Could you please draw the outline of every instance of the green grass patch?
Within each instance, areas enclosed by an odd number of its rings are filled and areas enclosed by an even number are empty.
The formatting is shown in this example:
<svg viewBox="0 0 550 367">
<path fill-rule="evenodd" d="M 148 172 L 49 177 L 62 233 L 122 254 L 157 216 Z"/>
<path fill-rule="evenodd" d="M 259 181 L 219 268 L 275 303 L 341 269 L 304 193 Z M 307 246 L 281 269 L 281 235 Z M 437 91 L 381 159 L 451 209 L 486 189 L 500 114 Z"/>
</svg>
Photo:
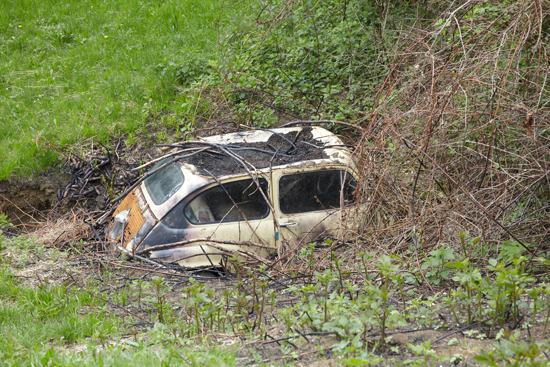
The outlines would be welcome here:
<svg viewBox="0 0 550 367">
<path fill-rule="evenodd" d="M 208 365 L 217 365 L 221 366 L 234 365 L 236 355 L 232 350 L 211 349 L 206 352 L 182 348 L 173 344 L 165 345 L 160 349 L 151 345 L 151 338 L 144 339 L 140 342 L 120 343 L 116 346 L 103 346 L 105 340 L 119 340 L 123 333 L 119 331 L 121 318 L 109 314 L 104 307 L 105 303 L 86 292 L 61 286 L 41 286 L 37 287 L 21 286 L 20 281 L 4 268 L 0 274 L 0 365 L 69 366 L 95 366 L 99 365 L 120 366 L 138 365 L 143 366 L 175 365 L 195 366 Z M 77 353 L 69 348 L 65 353 L 61 346 L 79 342 L 85 349 Z M 153 340 L 156 334 L 154 328 L 151 333 Z M 161 332 L 161 338 L 166 337 Z"/>
<path fill-rule="evenodd" d="M 206 0 L 158 1 L 67 1 L 8 0 L 0 2 L 0 149 L 3 153 L 0 159 L 0 179 L 6 179 L 12 173 L 28 175 L 55 162 L 58 153 L 48 147 L 47 141 L 60 148 L 93 137 L 94 141 L 107 142 L 111 136 L 122 133 L 146 133 L 145 127 L 154 111 L 165 109 L 177 111 L 180 104 L 172 103 L 181 89 L 204 75 L 205 66 L 219 57 L 217 43 L 218 33 L 244 19 L 240 11 L 246 8 L 247 2 Z"/>
<path fill-rule="evenodd" d="M 21 286 L 20 279 L 12 274 L 6 267 L 0 273 L 0 334 L 5 336 L 3 342 L 7 341 L 12 345 L 18 345 L 29 348 L 43 343 L 55 341 L 60 344 L 76 342 L 86 337 L 90 337 L 101 334 L 105 335 L 117 332 L 119 321 L 103 311 L 104 303 L 87 292 L 68 288 L 64 285 L 47 285 L 47 280 L 37 287 Z"/>
<path fill-rule="evenodd" d="M 11 226 L 4 215 L 0 216 L 0 365 L 35 366 L 95 366 L 99 365 L 120 366 L 154 366 L 167 365 L 200 366 L 209 365 L 230 366 L 235 364 L 235 350 L 198 346 L 186 348 L 190 341 L 175 340 L 164 325 L 158 324 L 145 333 L 142 326 L 135 326 L 132 318 L 123 319 L 115 308 L 101 299 L 108 299 L 109 295 L 101 292 L 100 284 L 91 279 L 79 287 L 67 284 L 50 284 L 49 280 L 36 275 L 37 285 L 21 282 L 25 277 L 14 273 L 13 268 L 31 264 L 31 258 L 46 262 L 50 259 L 63 263 L 63 255 L 56 250 L 48 249 L 23 236 L 6 238 L 2 229 Z"/>
</svg>

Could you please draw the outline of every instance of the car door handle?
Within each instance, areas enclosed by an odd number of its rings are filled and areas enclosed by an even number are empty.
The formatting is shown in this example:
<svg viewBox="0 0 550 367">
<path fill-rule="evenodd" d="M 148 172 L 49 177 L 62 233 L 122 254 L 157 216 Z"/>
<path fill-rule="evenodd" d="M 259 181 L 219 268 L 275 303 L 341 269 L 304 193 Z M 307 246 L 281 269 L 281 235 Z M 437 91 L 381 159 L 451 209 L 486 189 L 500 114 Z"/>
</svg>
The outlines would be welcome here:
<svg viewBox="0 0 550 367">
<path fill-rule="evenodd" d="M 297 225 L 297 223 L 295 222 L 283 222 L 279 223 L 279 226 L 282 227 L 288 227 Z"/>
</svg>

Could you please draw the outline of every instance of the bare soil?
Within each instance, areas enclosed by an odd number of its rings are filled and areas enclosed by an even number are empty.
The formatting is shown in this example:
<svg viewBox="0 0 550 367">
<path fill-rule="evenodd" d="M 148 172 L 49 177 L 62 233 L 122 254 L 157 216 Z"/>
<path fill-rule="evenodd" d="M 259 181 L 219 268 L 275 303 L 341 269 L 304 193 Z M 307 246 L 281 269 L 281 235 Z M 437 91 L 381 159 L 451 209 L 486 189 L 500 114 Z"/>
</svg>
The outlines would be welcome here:
<svg viewBox="0 0 550 367">
<path fill-rule="evenodd" d="M 56 170 L 50 170 L 37 177 L 31 178 L 24 178 L 16 177 L 6 181 L 0 181 L 0 212 L 6 215 L 14 226 L 25 227 L 29 230 L 33 226 L 45 219 L 49 210 L 55 205 L 56 199 L 56 193 L 59 188 L 69 180 L 70 175 Z"/>
</svg>

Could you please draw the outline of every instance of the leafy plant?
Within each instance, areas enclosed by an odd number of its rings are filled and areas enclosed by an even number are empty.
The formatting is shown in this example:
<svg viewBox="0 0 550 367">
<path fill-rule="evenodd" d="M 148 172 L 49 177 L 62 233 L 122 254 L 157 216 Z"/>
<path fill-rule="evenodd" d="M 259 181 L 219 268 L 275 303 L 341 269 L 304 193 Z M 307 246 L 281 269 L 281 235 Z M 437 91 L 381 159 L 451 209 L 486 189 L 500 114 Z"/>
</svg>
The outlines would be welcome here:
<svg viewBox="0 0 550 367">
<path fill-rule="evenodd" d="M 382 314 L 380 317 L 381 343 L 385 343 L 386 331 L 386 323 L 388 318 L 389 312 L 394 308 L 391 306 L 388 307 L 388 300 L 390 296 L 390 291 L 389 287 L 390 283 L 391 275 L 399 269 L 398 265 L 393 264 L 391 258 L 386 255 L 382 255 L 379 260 L 379 263 L 374 265 L 380 270 L 380 274 L 382 277 L 383 283 L 378 292 L 382 302 Z M 376 290 L 376 288 L 371 287 L 371 290 Z"/>
<path fill-rule="evenodd" d="M 471 268 L 469 259 L 465 258 L 464 260 L 446 264 L 446 266 L 455 269 L 455 275 L 452 280 L 459 283 L 463 288 L 463 290 L 458 292 L 453 293 L 466 311 L 467 319 L 466 318 L 468 324 L 472 323 L 476 308 L 480 311 L 478 301 L 481 297 L 481 293 L 479 293 L 479 285 L 482 278 L 478 268 Z"/>
<path fill-rule="evenodd" d="M 424 274 L 430 283 L 437 285 L 441 284 L 441 280 L 447 279 L 450 273 L 450 269 L 443 266 L 451 260 L 455 259 L 455 255 L 453 249 L 447 248 L 443 245 L 440 249 L 429 252 L 429 256 L 422 265 L 420 269 L 430 269 Z"/>
<path fill-rule="evenodd" d="M 473 358 L 475 362 L 482 364 L 480 365 L 501 366 L 543 366 L 547 364 L 545 361 L 537 360 L 541 352 L 541 347 L 549 347 L 545 345 L 543 346 L 532 341 L 530 342 L 523 341 L 515 342 L 515 340 L 507 339 L 502 339 L 497 342 L 492 344 L 492 349 L 488 351 L 484 350 L 480 350 L 480 353 Z"/>
<path fill-rule="evenodd" d="M 172 317 L 173 315 L 172 308 L 170 304 L 166 301 L 166 295 L 170 292 L 171 288 L 163 279 L 157 276 L 153 276 L 151 280 L 152 290 L 149 296 L 142 298 L 144 302 L 152 306 L 156 309 L 158 322 L 162 324 L 168 323 L 173 321 Z"/>
<path fill-rule="evenodd" d="M 525 252 L 525 248 L 516 241 L 505 241 L 500 247 L 497 259 L 506 263 L 511 261 L 516 258 L 517 258 Z M 527 243 L 526 246 L 530 246 Z"/>
<path fill-rule="evenodd" d="M 428 363 L 438 359 L 435 350 L 431 348 L 431 344 L 429 340 L 427 342 L 416 345 L 407 342 L 407 346 L 411 349 L 414 354 L 422 357 L 422 360 L 408 360 L 404 362 L 416 366 L 427 366 L 433 363 Z"/>
</svg>

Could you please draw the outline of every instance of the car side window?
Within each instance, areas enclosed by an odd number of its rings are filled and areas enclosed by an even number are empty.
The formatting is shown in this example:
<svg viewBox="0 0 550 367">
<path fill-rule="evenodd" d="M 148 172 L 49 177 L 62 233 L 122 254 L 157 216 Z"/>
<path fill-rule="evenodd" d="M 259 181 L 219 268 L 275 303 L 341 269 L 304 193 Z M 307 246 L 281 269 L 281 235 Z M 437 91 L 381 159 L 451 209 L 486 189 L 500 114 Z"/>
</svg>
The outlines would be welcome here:
<svg viewBox="0 0 550 367">
<path fill-rule="evenodd" d="M 338 208 L 340 207 L 341 193 L 343 197 L 345 205 L 354 201 L 354 194 L 357 184 L 357 180 L 350 174 L 342 170 L 326 170 L 322 171 L 318 171 L 298 173 L 282 176 L 279 181 L 279 202 L 281 212 L 285 214 L 294 214 Z M 341 192 L 344 173 L 346 173 L 343 193 Z"/>
<path fill-rule="evenodd" d="M 237 221 L 259 219 L 266 217 L 269 212 L 269 207 L 257 186 L 251 179 L 225 183 L 211 188 L 200 194 L 187 204 L 184 210 L 184 215 L 191 223 L 197 224 Z M 268 195 L 268 185 L 266 179 L 258 179 L 261 188 L 265 195 Z"/>
</svg>

